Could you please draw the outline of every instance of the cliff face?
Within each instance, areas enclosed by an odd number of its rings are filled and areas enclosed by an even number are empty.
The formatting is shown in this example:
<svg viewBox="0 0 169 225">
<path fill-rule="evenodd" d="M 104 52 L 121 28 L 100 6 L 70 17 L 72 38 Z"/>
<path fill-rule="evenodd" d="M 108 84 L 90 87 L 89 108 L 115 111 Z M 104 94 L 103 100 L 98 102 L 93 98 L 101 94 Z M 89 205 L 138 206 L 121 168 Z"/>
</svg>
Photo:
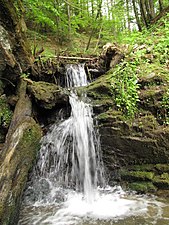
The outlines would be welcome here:
<svg viewBox="0 0 169 225">
<path fill-rule="evenodd" d="M 87 91 L 88 95 L 92 100 L 99 125 L 103 155 L 103 159 L 106 167 L 109 172 L 110 181 L 114 182 L 117 181 L 122 183 L 126 187 L 131 188 L 140 192 L 152 192 L 161 193 L 161 189 L 168 190 L 169 188 L 169 172 L 168 168 L 169 158 L 169 129 L 166 118 L 167 114 L 164 104 L 167 91 L 169 86 L 167 77 L 168 71 L 166 68 L 165 72 L 155 73 L 151 75 L 147 74 L 138 80 L 139 86 L 139 100 L 137 104 L 138 110 L 133 118 L 127 117 L 115 103 L 115 94 L 112 85 L 112 76 L 113 70 L 111 70 L 105 75 L 99 78 L 88 86 Z"/>
</svg>

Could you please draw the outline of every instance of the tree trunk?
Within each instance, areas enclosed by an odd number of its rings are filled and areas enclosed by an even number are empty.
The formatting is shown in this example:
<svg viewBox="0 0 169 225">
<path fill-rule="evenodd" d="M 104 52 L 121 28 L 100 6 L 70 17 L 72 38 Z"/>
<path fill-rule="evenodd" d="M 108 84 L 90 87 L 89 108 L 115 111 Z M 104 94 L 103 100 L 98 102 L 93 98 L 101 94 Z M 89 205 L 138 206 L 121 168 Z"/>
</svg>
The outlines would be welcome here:
<svg viewBox="0 0 169 225">
<path fill-rule="evenodd" d="M 161 0 L 157 1 L 159 2 L 159 9 L 161 13 L 163 9 L 163 1 Z"/>
<path fill-rule="evenodd" d="M 2 75 L 7 74 L 12 71 L 14 75 L 17 75 L 28 69 L 31 65 L 33 61 L 30 50 L 26 42 L 25 32 L 26 30 L 26 26 L 23 18 L 21 13 L 23 10 L 21 7 L 21 1 L 19 0 L 14 4 L 12 0 L 0 0 L 0 4 L 1 8 L 0 13 L 0 34 L 1 38 L 0 43 L 0 62 L 1 60 L 0 73 Z M 8 79 L 11 79 L 15 77 L 13 77 L 8 77 Z M 16 10 L 15 5 L 17 8 L 17 10 Z M 16 5 L 18 3 L 17 7 Z M 20 14 L 19 16 L 17 15 Z"/>
<path fill-rule="evenodd" d="M 149 5 L 150 11 L 151 21 L 155 16 L 154 4 L 153 0 L 149 0 Z"/>
<path fill-rule="evenodd" d="M 67 5 L 67 9 L 68 23 L 68 34 L 70 40 L 71 32 L 71 17 L 70 4 L 69 0 L 68 0 Z"/>
<path fill-rule="evenodd" d="M 151 19 L 151 14 L 150 9 L 149 0 L 148 1 L 144 1 L 146 13 L 147 20 L 148 24 L 150 23 Z"/>
<path fill-rule="evenodd" d="M 102 4 L 102 0 L 99 0 L 99 2 L 97 8 L 97 14 L 95 18 L 95 21 L 94 22 L 98 20 L 99 17 L 100 19 L 102 15 L 101 12 Z M 93 29 L 92 27 L 91 31 L 88 42 L 86 47 L 86 51 L 89 49 L 90 43 L 95 31 L 95 27 L 93 25 Z"/>
<path fill-rule="evenodd" d="M 127 18 L 127 26 L 129 31 L 131 31 L 130 20 L 130 11 L 129 4 L 129 0 L 126 0 L 126 4 Z"/>
<path fill-rule="evenodd" d="M 138 29 L 141 33 L 142 29 L 139 16 L 138 11 L 136 7 L 136 4 L 135 0 L 132 0 L 133 7 L 136 20 L 136 21 L 138 28 Z"/>
<path fill-rule="evenodd" d="M 0 224 L 5 225 L 12 225 L 18 223 L 19 215 L 19 211 L 21 200 L 22 195 L 27 179 L 29 170 L 30 170 L 37 154 L 37 150 L 38 148 L 41 135 L 41 130 L 34 120 L 31 116 L 32 111 L 32 107 L 31 102 L 29 98 L 26 94 L 26 82 L 23 81 L 22 80 L 18 90 L 19 94 L 19 99 L 16 105 L 13 117 L 7 134 L 5 143 L 0 156 L 0 219 Z"/>
<path fill-rule="evenodd" d="M 140 0 L 140 8 L 142 19 L 143 22 L 146 27 L 148 27 L 147 11 L 146 8 L 145 0 Z"/>
</svg>

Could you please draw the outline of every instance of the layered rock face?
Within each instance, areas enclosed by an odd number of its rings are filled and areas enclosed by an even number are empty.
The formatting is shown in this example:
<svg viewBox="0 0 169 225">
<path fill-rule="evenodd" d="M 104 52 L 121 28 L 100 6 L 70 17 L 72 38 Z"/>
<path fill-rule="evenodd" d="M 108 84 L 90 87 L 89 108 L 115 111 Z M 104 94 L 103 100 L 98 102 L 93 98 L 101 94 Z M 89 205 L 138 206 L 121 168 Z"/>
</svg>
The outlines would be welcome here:
<svg viewBox="0 0 169 225">
<path fill-rule="evenodd" d="M 110 181 L 113 182 L 117 181 L 122 183 L 126 188 L 131 188 L 140 192 L 155 192 L 161 194 L 161 190 L 166 194 L 169 187 L 169 165 L 168 167 L 169 159 L 169 127 L 164 123 L 164 110 L 162 100 L 168 86 L 168 82 L 164 76 L 157 75 L 149 76 L 146 78 L 139 80 L 140 85 L 139 96 L 140 100 L 138 104 L 138 111 L 135 118 L 133 119 L 126 118 L 122 112 L 118 110 L 115 104 L 115 97 L 111 85 L 111 70 L 108 74 L 98 78 L 95 82 L 91 83 L 87 89 L 88 95 L 92 100 L 99 125 L 104 162 L 109 174 Z"/>
</svg>

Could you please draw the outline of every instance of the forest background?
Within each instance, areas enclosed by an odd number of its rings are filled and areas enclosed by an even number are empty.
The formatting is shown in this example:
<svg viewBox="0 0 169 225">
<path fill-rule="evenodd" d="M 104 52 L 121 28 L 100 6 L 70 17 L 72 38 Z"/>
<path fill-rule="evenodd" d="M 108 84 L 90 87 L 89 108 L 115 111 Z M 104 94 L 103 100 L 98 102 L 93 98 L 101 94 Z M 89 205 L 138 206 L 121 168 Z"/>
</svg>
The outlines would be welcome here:
<svg viewBox="0 0 169 225">
<path fill-rule="evenodd" d="M 155 23 L 158 18 L 158 16 L 168 9 L 168 0 L 49 0 L 23 0 L 23 5 L 22 10 L 25 16 L 25 20 L 28 28 L 28 38 L 30 39 L 33 53 L 34 55 L 38 48 L 45 50 L 43 54 L 50 56 L 59 52 L 73 52 L 74 54 L 97 53 L 99 48 L 108 42 L 126 43 L 131 44 L 140 34 L 140 32 L 146 32 L 147 28 L 149 28 L 151 24 Z"/>
</svg>

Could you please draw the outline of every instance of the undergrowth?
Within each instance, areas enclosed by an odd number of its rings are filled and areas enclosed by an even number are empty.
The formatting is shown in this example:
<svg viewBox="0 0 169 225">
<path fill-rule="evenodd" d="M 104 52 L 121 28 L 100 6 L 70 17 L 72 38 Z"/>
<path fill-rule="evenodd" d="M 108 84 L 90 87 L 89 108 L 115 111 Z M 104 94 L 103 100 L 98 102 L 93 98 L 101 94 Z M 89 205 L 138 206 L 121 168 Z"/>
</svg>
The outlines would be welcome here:
<svg viewBox="0 0 169 225">
<path fill-rule="evenodd" d="M 137 110 L 137 104 L 139 101 L 139 94 L 138 96 L 139 87 L 138 80 L 143 77 L 159 76 L 166 77 L 166 86 L 169 81 L 168 74 L 169 60 L 169 14 L 160 20 L 154 25 L 150 29 L 140 32 L 136 31 L 129 34 L 124 35 L 123 43 L 130 45 L 129 50 L 126 54 L 126 57 L 124 61 L 116 67 L 111 77 L 112 87 L 115 94 L 115 102 L 118 109 L 124 113 L 128 117 L 134 117 Z M 161 112 L 164 114 L 160 116 L 163 117 L 163 123 L 169 124 L 169 90 L 162 96 L 161 107 Z"/>
<path fill-rule="evenodd" d="M 117 108 L 121 111 L 128 117 L 134 117 L 135 114 L 137 110 L 137 104 L 139 100 L 138 91 L 139 86 L 137 82 L 138 82 L 137 76 L 136 73 L 136 65 L 132 62 L 126 62 L 124 61 L 116 67 L 115 71 L 112 73 L 111 80 L 111 84 L 113 91 L 115 94 L 115 101 Z"/>
</svg>

